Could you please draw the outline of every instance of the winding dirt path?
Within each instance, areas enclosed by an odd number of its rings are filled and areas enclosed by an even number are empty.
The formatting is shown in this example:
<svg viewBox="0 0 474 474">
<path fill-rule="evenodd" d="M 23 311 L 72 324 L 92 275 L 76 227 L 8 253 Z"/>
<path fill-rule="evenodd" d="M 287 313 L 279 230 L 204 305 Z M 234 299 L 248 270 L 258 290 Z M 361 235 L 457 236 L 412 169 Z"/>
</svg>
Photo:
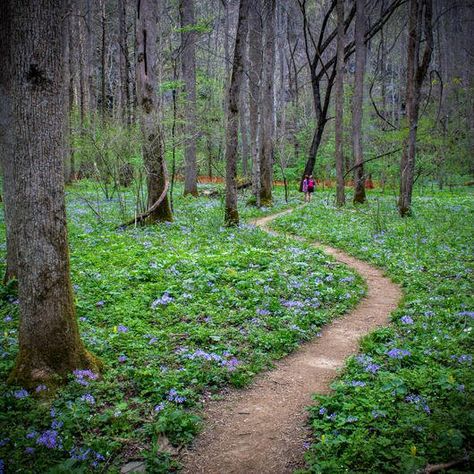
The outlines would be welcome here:
<svg viewBox="0 0 474 474">
<path fill-rule="evenodd" d="M 296 352 L 277 362 L 274 370 L 260 374 L 249 388 L 229 391 L 222 400 L 209 402 L 204 411 L 205 429 L 183 456 L 183 472 L 189 474 L 277 474 L 290 473 L 295 469 L 303 466 L 304 442 L 310 436 L 305 422 L 307 417 L 305 407 L 311 404 L 311 393 L 327 394 L 330 390 L 329 386 L 339 368 L 343 367 L 346 358 L 357 352 L 359 339 L 375 328 L 387 324 L 390 312 L 395 309 L 401 296 L 401 290 L 377 269 L 334 248 L 314 243 L 337 260 L 349 266 L 366 279 L 368 291 L 366 296 L 353 311 L 324 327 L 320 337 L 302 345 Z M 269 222 L 292 211 L 289 210 L 256 220 L 254 224 L 273 235 L 277 234 L 267 227 Z M 305 240 L 294 236 L 298 240 Z"/>
</svg>

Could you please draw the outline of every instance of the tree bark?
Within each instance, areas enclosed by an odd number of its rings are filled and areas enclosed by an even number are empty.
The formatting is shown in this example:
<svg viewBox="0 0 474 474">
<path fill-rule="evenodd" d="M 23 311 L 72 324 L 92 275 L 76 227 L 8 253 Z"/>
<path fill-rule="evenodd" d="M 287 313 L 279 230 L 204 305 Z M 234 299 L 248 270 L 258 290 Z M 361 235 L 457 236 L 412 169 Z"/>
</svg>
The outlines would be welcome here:
<svg viewBox="0 0 474 474">
<path fill-rule="evenodd" d="M 274 85 L 275 53 L 276 17 L 276 0 L 265 0 L 265 11 L 264 32 L 265 36 L 264 47 L 264 57 L 262 93 L 262 113 L 261 117 L 262 123 L 262 146 L 260 152 L 260 170 L 261 174 L 260 189 L 260 204 L 266 206 L 271 205 L 272 201 L 273 168 L 274 156 L 275 111 Z"/>
<path fill-rule="evenodd" d="M 185 94 L 186 98 L 185 105 L 185 172 L 184 195 L 190 194 L 194 196 L 198 196 L 197 183 L 197 172 L 196 149 L 197 134 L 196 119 L 196 67 L 195 54 L 196 32 L 192 30 L 195 23 L 194 6 L 194 0 L 180 0 L 179 6 L 182 32 L 181 37 L 182 44 L 181 49 L 181 58 L 182 72 L 185 85 Z"/>
<path fill-rule="evenodd" d="M 237 183 L 236 178 L 238 147 L 239 105 L 240 90 L 242 82 L 243 68 L 243 59 L 245 44 L 248 28 L 248 22 L 247 18 L 249 9 L 249 0 L 240 0 L 239 8 L 239 12 L 232 70 L 228 99 L 228 109 L 226 132 L 226 181 L 225 214 L 224 220 L 226 226 L 235 226 L 239 224 L 239 218 L 237 206 Z"/>
<path fill-rule="evenodd" d="M 119 61 L 120 83 L 120 108 L 122 123 L 127 126 L 131 126 L 130 98 L 129 79 L 129 73 L 130 63 L 128 55 L 127 21 L 127 17 L 126 13 L 127 9 L 127 0 L 118 0 L 119 32 L 119 38 L 118 42 L 119 50 Z"/>
<path fill-rule="evenodd" d="M 243 66 L 242 83 L 240 93 L 240 125 L 241 145 L 242 173 L 246 178 L 249 174 L 248 169 L 248 164 L 250 153 L 248 131 L 248 103 L 247 99 L 248 95 L 248 75 L 249 71 L 248 64 L 249 64 L 247 43 L 245 40 L 243 62 Z"/>
<path fill-rule="evenodd" d="M 250 137 L 250 144 L 252 163 L 252 193 L 255 198 L 258 207 L 260 204 L 260 167 L 258 142 L 259 130 L 259 109 L 260 83 L 262 71 L 262 36 L 261 7 L 261 0 L 256 0 L 251 5 L 249 9 L 249 24 L 248 28 L 249 50 L 249 115 Z"/>
<path fill-rule="evenodd" d="M 343 168 L 344 164 L 343 147 L 343 113 L 344 91 L 343 83 L 344 77 L 344 7 L 343 0 L 337 0 L 336 11 L 337 9 L 337 48 L 336 79 L 336 92 L 335 145 L 336 179 L 337 183 L 336 194 L 336 201 L 338 206 L 343 206 L 345 203 L 344 172 Z"/>
<path fill-rule="evenodd" d="M 430 63 L 433 47 L 432 20 L 432 0 L 410 0 L 409 7 L 409 36 L 407 48 L 407 71 L 406 94 L 406 107 L 408 126 L 408 136 L 405 141 L 400 166 L 400 194 L 398 204 L 400 216 L 403 217 L 411 215 L 411 207 L 415 165 L 416 147 L 416 140 L 421 92 L 421 88 Z M 421 31 L 424 28 L 424 50 L 420 61 L 421 52 L 420 48 L 422 37 Z"/>
<path fill-rule="evenodd" d="M 7 213 L 7 218 L 15 227 L 20 308 L 19 353 L 9 380 L 30 389 L 41 383 L 57 383 L 57 377 L 64 379 L 72 370 L 89 368 L 97 372 L 101 363 L 86 350 L 79 336 L 70 278 L 64 193 L 63 158 L 67 101 L 64 96 L 63 76 L 65 33 L 65 3 L 60 0 L 7 0 L 1 10 L 0 30 L 8 35 L 1 42 L 6 63 L 2 69 L 2 103 L 7 105 L 11 120 L 6 142 L 8 146 L 2 157 L 8 183 L 7 188 L 15 192 L 5 194 L 6 206 L 15 214 Z"/>
<path fill-rule="evenodd" d="M 142 152 L 147 177 L 148 199 L 147 206 L 149 210 L 160 198 L 168 186 L 166 164 L 164 159 L 161 132 L 158 121 L 158 100 L 156 90 L 156 44 L 157 38 L 156 13 L 154 9 L 155 3 L 151 0 L 138 0 L 137 5 L 136 38 L 136 49 L 137 53 L 136 68 L 136 77 L 138 106 L 143 137 Z M 172 215 L 168 196 L 166 195 L 159 205 L 146 218 L 146 223 L 153 223 L 157 221 L 172 221 Z"/>
<path fill-rule="evenodd" d="M 353 135 L 353 153 L 354 165 L 356 165 L 354 176 L 354 203 L 364 203 L 366 199 L 363 160 L 362 128 L 363 110 L 364 80 L 366 61 L 366 48 L 364 40 L 366 25 L 365 11 L 364 10 L 365 0 L 356 0 L 355 40 L 355 74 L 354 91 L 352 107 Z"/>
<path fill-rule="evenodd" d="M 101 115 L 102 123 L 104 124 L 106 119 L 107 109 L 106 79 L 106 0 L 101 0 Z"/>
</svg>

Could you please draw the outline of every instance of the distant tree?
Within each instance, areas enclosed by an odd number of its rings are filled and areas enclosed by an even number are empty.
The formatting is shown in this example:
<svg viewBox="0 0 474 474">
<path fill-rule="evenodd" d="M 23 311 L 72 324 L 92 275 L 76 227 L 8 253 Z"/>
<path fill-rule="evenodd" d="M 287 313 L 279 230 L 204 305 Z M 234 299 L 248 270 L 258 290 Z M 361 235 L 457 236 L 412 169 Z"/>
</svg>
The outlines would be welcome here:
<svg viewBox="0 0 474 474">
<path fill-rule="evenodd" d="M 336 173 L 337 186 L 336 187 L 336 201 L 338 206 L 343 206 L 345 202 L 344 175 L 343 134 L 343 114 L 344 92 L 344 39 L 345 35 L 344 30 L 344 4 L 343 0 L 337 0 L 336 8 L 337 14 L 337 46 L 336 79 L 336 88 L 335 107 L 336 111 L 335 138 L 335 151 Z"/>
<path fill-rule="evenodd" d="M 69 259 L 66 224 L 63 165 L 63 155 L 65 146 L 66 108 L 65 88 L 63 84 L 66 10 L 63 0 L 9 0 L 4 2 L 0 11 L 0 41 L 4 62 L 1 73 L 0 104 L 9 124 L 2 134 L 2 164 L 5 171 L 5 199 L 7 227 L 14 225 L 15 255 L 20 306 L 19 352 L 9 380 L 27 387 L 34 387 L 41 383 L 55 383 L 75 369 L 99 370 L 100 362 L 87 351 L 80 339 L 69 272 Z"/>
<path fill-rule="evenodd" d="M 235 226 L 239 224 L 239 218 L 237 206 L 237 183 L 236 179 L 238 146 L 239 106 L 240 88 L 242 83 L 243 67 L 243 58 L 248 25 L 249 0 L 240 0 L 239 9 L 239 13 L 235 43 L 234 54 L 228 100 L 226 135 L 226 149 L 225 153 L 226 161 L 226 185 L 225 208 L 225 224 L 228 226 Z"/>
<path fill-rule="evenodd" d="M 411 207 L 414 178 L 417 133 L 422 85 L 427 73 L 431 59 L 433 48 L 432 15 L 432 0 L 410 0 L 409 7 L 409 35 L 407 47 L 407 69 L 406 92 L 406 110 L 408 125 L 408 136 L 405 141 L 400 166 L 400 194 L 398 204 L 399 212 L 402 217 L 411 215 Z"/>
<path fill-rule="evenodd" d="M 155 8 L 157 4 L 152 0 L 138 0 L 137 5 L 136 38 L 137 46 L 136 75 L 138 106 L 143 137 L 143 158 L 147 176 L 148 200 L 148 211 L 137 219 L 150 223 L 158 221 L 172 221 L 172 214 L 168 197 L 168 184 L 166 165 L 164 157 L 161 132 L 158 120 L 158 101 L 156 89 L 157 84 L 156 67 L 157 23 Z"/>
<path fill-rule="evenodd" d="M 252 193 L 255 197 L 256 205 L 260 206 L 260 169 L 259 134 L 260 126 L 259 107 L 263 59 L 262 54 L 263 42 L 263 35 L 261 11 L 262 7 L 262 0 L 256 0 L 250 5 L 249 12 L 248 26 L 249 56 L 248 70 L 249 78 L 249 116 L 250 138 L 250 145 L 252 161 Z"/>
<path fill-rule="evenodd" d="M 276 15 L 276 0 L 265 0 L 264 21 L 263 75 L 261 101 L 261 124 L 262 142 L 260 152 L 260 172 L 261 176 L 260 187 L 260 205 L 270 205 L 272 201 L 273 168 L 274 158 L 275 108 L 274 85 L 275 57 Z"/>
<path fill-rule="evenodd" d="M 365 0 L 355 0 L 356 6 L 355 33 L 355 72 L 354 91 L 352 105 L 352 138 L 354 165 L 356 165 L 354 176 L 354 203 L 362 203 L 366 201 L 365 186 L 365 181 L 363 163 L 362 125 L 363 109 L 364 78 L 366 63 L 366 47 L 364 38 L 366 27 L 365 4 Z"/>
<path fill-rule="evenodd" d="M 196 39 L 194 5 L 194 0 L 180 0 L 179 7 L 181 23 L 181 62 L 183 78 L 185 86 L 185 133 L 185 172 L 184 195 L 190 194 L 194 196 L 198 196 L 197 186 L 196 135 L 197 131 L 196 122 L 196 66 L 195 51 Z"/>
</svg>

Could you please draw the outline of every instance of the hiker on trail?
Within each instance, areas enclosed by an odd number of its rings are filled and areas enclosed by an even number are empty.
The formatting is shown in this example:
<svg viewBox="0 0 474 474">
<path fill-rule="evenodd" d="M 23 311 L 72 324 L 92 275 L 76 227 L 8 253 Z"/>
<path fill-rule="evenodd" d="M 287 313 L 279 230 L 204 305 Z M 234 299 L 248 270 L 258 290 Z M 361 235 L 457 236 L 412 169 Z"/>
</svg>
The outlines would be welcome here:
<svg viewBox="0 0 474 474">
<path fill-rule="evenodd" d="M 312 175 L 309 175 L 308 179 L 307 180 L 307 191 L 305 195 L 305 202 L 310 202 L 311 200 L 311 196 L 314 191 L 316 186 L 316 182 Z"/>
<path fill-rule="evenodd" d="M 304 179 L 302 185 L 302 191 L 304 194 L 304 201 L 307 202 L 308 202 L 309 195 L 308 190 L 308 186 L 309 176 L 305 174 Z"/>
</svg>

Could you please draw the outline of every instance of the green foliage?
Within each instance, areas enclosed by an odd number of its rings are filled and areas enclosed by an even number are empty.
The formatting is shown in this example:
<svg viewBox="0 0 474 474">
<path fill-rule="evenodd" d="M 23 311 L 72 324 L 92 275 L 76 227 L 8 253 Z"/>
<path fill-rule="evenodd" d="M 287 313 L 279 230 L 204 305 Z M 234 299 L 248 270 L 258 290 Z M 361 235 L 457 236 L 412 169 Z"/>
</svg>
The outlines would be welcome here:
<svg viewBox="0 0 474 474">
<path fill-rule="evenodd" d="M 316 334 L 323 324 L 354 306 L 365 292 L 363 282 L 349 270 L 310 246 L 280 238 L 274 238 L 247 224 L 231 229 L 222 228 L 223 206 L 220 200 L 175 198 L 175 222 L 147 227 L 117 230 L 121 212 L 119 198 L 106 199 L 98 193 L 94 182 L 80 182 L 68 188 L 67 204 L 72 276 L 81 335 L 87 347 L 105 362 L 105 370 L 101 380 L 72 374 L 68 384 L 55 394 L 50 402 L 5 384 L 18 350 L 18 303 L 13 289 L 6 292 L 0 303 L 0 457 L 9 469 L 36 472 L 92 471 L 107 468 L 114 472 L 130 458 L 145 458 L 151 473 L 174 469 L 175 458 L 156 446 L 165 435 L 174 444 L 188 443 L 200 427 L 198 417 L 203 393 L 215 393 L 226 385 L 241 387 L 251 382 L 254 375 Z M 273 210 L 241 207 L 238 212 L 247 218 Z M 121 190 L 129 209 L 133 206 L 133 192 Z M 286 205 L 280 193 L 276 191 L 276 210 Z M 91 208 L 100 210 L 101 219 Z"/>
<path fill-rule="evenodd" d="M 473 436 L 473 406 L 471 394 L 474 387 L 472 367 L 472 330 L 474 311 L 472 265 L 474 210 L 471 192 L 440 193 L 414 198 L 414 218 L 398 218 L 394 199 L 381 196 L 367 205 L 339 209 L 320 200 L 274 222 L 276 228 L 333 244 L 386 270 L 391 277 L 402 285 L 405 295 L 399 308 L 393 312 L 391 327 L 377 330 L 362 340 L 361 354 L 349 360 L 342 375 L 333 386 L 334 394 L 315 397 L 319 403 L 311 408 L 311 423 L 314 433 L 314 441 L 307 454 L 307 472 L 329 473 L 356 472 L 365 473 L 402 472 L 413 473 L 430 463 L 445 462 L 463 458 Z"/>
</svg>

